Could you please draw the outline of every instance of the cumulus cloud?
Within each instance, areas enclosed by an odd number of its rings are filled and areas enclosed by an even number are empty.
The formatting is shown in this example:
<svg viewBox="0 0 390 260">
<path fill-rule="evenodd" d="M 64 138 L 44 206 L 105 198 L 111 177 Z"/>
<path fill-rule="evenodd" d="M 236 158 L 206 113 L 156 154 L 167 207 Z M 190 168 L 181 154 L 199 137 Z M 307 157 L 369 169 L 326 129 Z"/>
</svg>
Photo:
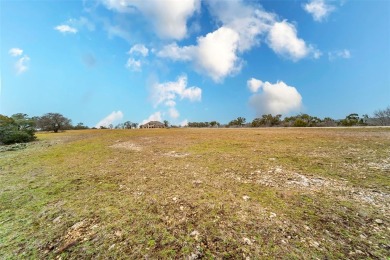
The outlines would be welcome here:
<svg viewBox="0 0 390 260">
<path fill-rule="evenodd" d="M 123 117 L 123 113 L 120 111 L 113 111 L 113 112 L 98 122 L 95 126 L 97 128 L 99 128 L 101 126 L 108 127 L 109 125 L 114 123 L 122 119 Z"/>
<path fill-rule="evenodd" d="M 222 80 L 227 76 L 239 71 L 241 67 L 240 59 L 237 55 L 239 36 L 234 30 L 226 27 L 221 27 L 213 32 L 209 33 L 205 36 L 198 37 L 197 41 L 197 45 L 195 45 L 180 47 L 175 43 L 165 46 L 162 50 L 157 53 L 157 56 L 171 59 L 175 61 L 191 61 L 195 69 L 199 72 L 210 76 L 214 81 L 218 82 Z"/>
<path fill-rule="evenodd" d="M 216 83 L 228 75 L 232 74 L 240 70 L 240 61 L 236 53 L 237 52 L 239 36 L 235 31 L 229 28 L 221 27 L 221 28 L 198 39 L 198 46 L 196 49 L 196 54 L 195 65 L 198 70 L 208 74 Z"/>
<path fill-rule="evenodd" d="M 133 46 L 132 47 L 129 51 L 128 54 L 135 54 L 142 55 L 144 57 L 148 56 L 149 51 L 148 48 L 144 47 L 146 46 L 142 44 L 137 44 Z"/>
<path fill-rule="evenodd" d="M 249 103 L 255 110 L 257 115 L 259 116 L 263 114 L 287 114 L 291 112 L 299 110 L 302 106 L 302 98 L 300 94 L 295 87 L 286 85 L 282 80 L 274 84 L 268 82 L 264 82 L 260 80 L 257 80 L 256 84 L 259 84 L 258 90 L 260 90 L 260 92 L 252 95 L 250 98 Z"/>
<path fill-rule="evenodd" d="M 154 83 L 152 86 L 152 101 L 154 102 L 154 106 L 156 107 L 161 104 L 165 104 L 167 106 L 174 107 L 176 104 L 174 100 L 179 97 L 181 99 L 187 99 L 191 101 L 201 101 L 201 96 L 202 90 L 198 87 L 193 86 L 191 87 L 187 87 L 187 76 L 183 75 L 178 78 L 177 81 L 162 83 Z"/>
<path fill-rule="evenodd" d="M 141 125 L 145 124 L 151 121 L 162 121 L 162 118 L 161 113 L 162 112 L 158 111 L 156 112 L 151 115 L 146 119 L 141 122 Z"/>
<path fill-rule="evenodd" d="M 59 25 L 55 27 L 54 28 L 54 29 L 64 34 L 70 33 L 74 34 L 78 32 L 79 31 L 75 28 L 65 24 L 61 24 L 63 25 Z"/>
<path fill-rule="evenodd" d="M 264 35 L 269 30 L 271 26 L 276 20 L 276 15 L 265 11 L 258 6 L 253 6 L 246 4 L 242 1 L 238 0 L 233 0 L 229 1 L 223 0 L 208 0 L 207 4 L 211 13 L 223 26 L 231 29 L 238 33 L 239 37 L 238 46 L 238 50 L 241 52 L 249 50 L 254 46 L 260 44 L 260 36 Z"/>
<path fill-rule="evenodd" d="M 9 53 L 10 55 L 15 57 L 20 56 L 23 54 L 23 50 L 19 48 L 11 48 L 9 51 Z"/>
<path fill-rule="evenodd" d="M 314 20 L 320 22 L 327 18 L 329 14 L 335 10 L 334 6 L 329 4 L 324 0 L 312 0 L 307 3 L 303 5 L 303 9 L 307 12 L 312 15 Z"/>
<path fill-rule="evenodd" d="M 134 14 L 138 12 L 142 13 L 146 17 L 147 17 L 152 24 L 158 36 L 163 37 L 161 38 L 175 39 L 179 40 L 184 38 L 187 34 L 187 20 L 196 12 L 200 9 L 200 0 L 167 0 L 163 1 L 159 0 L 142 1 L 136 0 L 101 0 L 108 9 L 124 13 Z"/>
<path fill-rule="evenodd" d="M 334 60 L 338 58 L 346 59 L 350 59 L 351 58 L 351 54 L 349 50 L 347 49 L 343 49 L 345 50 L 341 50 L 329 52 L 328 53 L 329 60 Z"/>
<path fill-rule="evenodd" d="M 156 106 L 162 105 L 168 108 L 168 115 L 173 119 L 177 119 L 180 115 L 179 111 L 176 108 L 176 99 L 180 98 L 180 100 L 187 99 L 192 102 L 198 101 L 202 100 L 201 99 L 202 90 L 198 87 L 194 86 L 188 88 L 187 76 L 183 75 L 183 76 L 178 77 L 177 81 L 161 83 L 155 82 L 151 87 L 151 98 L 155 108 Z"/>
<path fill-rule="evenodd" d="M 314 58 L 319 58 L 319 51 L 313 47 L 306 44 L 304 40 L 298 38 L 297 33 L 296 27 L 292 24 L 285 21 L 275 23 L 270 30 L 267 40 L 268 44 L 273 51 L 282 56 L 290 59 L 294 61 L 297 61 L 311 54 L 312 54 Z"/>
<path fill-rule="evenodd" d="M 225 77 L 233 75 L 240 71 L 243 63 L 240 57 L 241 54 L 261 44 L 261 41 L 265 41 L 275 53 L 292 60 L 297 61 L 308 56 L 319 58 L 322 53 L 298 37 L 296 27 L 292 24 L 285 21 L 279 22 L 277 15 L 264 11 L 261 7 L 248 4 L 240 0 L 233 0 L 229 1 L 221 0 L 208 0 L 206 2 L 210 12 L 217 21 L 220 27 L 214 31 L 197 38 L 197 44 L 179 47 L 177 43 L 172 43 L 164 46 L 161 50 L 156 53 L 158 57 L 170 59 L 174 61 L 181 61 L 190 62 L 198 73 L 206 74 L 216 82 L 221 82 Z"/>
<path fill-rule="evenodd" d="M 249 89 L 252 93 L 256 93 L 261 86 L 262 86 L 263 82 L 260 80 L 253 78 L 251 78 L 251 79 L 247 81 L 247 85 Z"/>
</svg>

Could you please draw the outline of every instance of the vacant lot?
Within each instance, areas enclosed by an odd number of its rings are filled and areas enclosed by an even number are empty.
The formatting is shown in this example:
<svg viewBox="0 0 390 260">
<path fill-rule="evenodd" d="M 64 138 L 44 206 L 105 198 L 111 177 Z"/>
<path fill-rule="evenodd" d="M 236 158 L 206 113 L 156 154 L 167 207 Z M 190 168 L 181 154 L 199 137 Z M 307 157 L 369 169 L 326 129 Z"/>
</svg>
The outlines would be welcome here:
<svg viewBox="0 0 390 260">
<path fill-rule="evenodd" d="M 219 258 L 243 259 L 272 258 L 348 258 L 352 259 L 371 258 L 386 259 L 390 254 L 390 129 L 215 129 L 93 130 L 38 134 L 39 141 L 29 144 L 22 150 L 0 152 L 0 258 L 56 258 L 69 259 L 92 258 L 132 259 L 149 258 Z"/>
</svg>

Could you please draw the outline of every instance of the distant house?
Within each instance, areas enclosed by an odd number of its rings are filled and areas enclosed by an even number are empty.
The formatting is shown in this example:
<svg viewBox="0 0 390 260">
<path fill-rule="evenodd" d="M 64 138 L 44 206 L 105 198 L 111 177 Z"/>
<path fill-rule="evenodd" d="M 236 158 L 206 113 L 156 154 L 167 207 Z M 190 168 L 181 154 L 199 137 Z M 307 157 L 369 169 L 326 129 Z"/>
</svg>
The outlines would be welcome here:
<svg viewBox="0 0 390 260">
<path fill-rule="evenodd" d="M 151 121 L 145 124 L 141 125 L 140 124 L 140 128 L 165 128 L 165 125 L 162 123 L 158 121 Z"/>
</svg>

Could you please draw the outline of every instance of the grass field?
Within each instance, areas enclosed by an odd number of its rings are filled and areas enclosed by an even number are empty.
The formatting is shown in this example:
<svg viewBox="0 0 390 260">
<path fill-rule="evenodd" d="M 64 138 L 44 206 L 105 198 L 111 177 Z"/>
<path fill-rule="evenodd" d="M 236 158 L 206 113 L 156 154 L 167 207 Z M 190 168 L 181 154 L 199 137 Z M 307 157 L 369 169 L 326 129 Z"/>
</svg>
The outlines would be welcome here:
<svg viewBox="0 0 390 260">
<path fill-rule="evenodd" d="M 354 259 L 369 258 L 389 259 L 390 250 L 390 128 L 309 129 L 268 128 L 264 129 L 190 129 L 100 130 L 70 131 L 62 133 L 39 133 L 37 141 L 20 150 L 0 152 L 0 259 L 45 259 L 49 258 L 76 259 L 142 259 L 173 258 L 262 259 L 266 258 L 303 259 Z"/>
</svg>

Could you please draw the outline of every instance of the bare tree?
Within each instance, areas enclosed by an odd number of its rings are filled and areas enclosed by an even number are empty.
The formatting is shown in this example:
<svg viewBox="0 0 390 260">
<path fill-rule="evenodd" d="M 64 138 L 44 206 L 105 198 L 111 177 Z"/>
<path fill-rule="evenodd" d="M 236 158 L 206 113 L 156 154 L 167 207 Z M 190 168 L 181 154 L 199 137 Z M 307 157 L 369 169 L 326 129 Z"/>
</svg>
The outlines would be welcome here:
<svg viewBox="0 0 390 260">
<path fill-rule="evenodd" d="M 41 130 L 48 131 L 52 131 L 56 133 L 61 129 L 62 130 L 68 129 L 72 127 L 71 124 L 71 120 L 58 113 L 49 113 L 37 118 L 37 125 Z"/>
<path fill-rule="evenodd" d="M 376 121 L 377 121 L 379 125 L 385 126 L 390 125 L 390 106 L 386 107 L 388 108 L 382 110 L 378 110 L 374 112 L 374 117 Z"/>
</svg>

